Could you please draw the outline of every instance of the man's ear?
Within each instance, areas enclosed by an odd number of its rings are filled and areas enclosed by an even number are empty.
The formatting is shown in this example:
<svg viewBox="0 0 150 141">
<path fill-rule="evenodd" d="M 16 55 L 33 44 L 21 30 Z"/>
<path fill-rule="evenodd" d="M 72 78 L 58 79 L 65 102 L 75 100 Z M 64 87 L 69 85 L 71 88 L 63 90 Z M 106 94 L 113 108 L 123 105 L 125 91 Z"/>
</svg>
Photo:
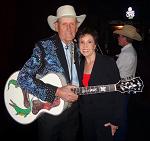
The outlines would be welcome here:
<svg viewBox="0 0 150 141">
<path fill-rule="evenodd" d="M 56 22 L 54 23 L 55 31 L 58 32 L 58 23 Z"/>
</svg>

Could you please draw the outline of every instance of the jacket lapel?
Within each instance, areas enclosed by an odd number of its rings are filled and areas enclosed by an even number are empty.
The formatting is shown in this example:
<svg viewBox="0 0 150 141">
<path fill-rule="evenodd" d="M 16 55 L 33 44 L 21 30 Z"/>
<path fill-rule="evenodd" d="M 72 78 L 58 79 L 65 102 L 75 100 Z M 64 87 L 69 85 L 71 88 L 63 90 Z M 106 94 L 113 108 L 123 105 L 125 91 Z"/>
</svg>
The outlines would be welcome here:
<svg viewBox="0 0 150 141">
<path fill-rule="evenodd" d="M 70 80 L 68 67 L 67 62 L 64 51 L 63 46 L 61 42 L 61 40 L 60 40 L 58 35 L 56 35 L 56 45 L 55 43 L 56 47 L 56 51 L 58 58 L 59 59 L 62 66 L 64 70 L 65 74 L 65 76 L 67 83 L 70 83 Z"/>
</svg>

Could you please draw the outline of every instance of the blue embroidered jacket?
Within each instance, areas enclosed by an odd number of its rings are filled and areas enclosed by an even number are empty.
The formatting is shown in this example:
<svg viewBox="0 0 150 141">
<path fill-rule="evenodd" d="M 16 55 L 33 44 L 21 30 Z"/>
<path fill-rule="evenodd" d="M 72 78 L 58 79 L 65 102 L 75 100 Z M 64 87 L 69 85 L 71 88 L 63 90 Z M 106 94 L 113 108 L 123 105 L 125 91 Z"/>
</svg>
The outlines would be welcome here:
<svg viewBox="0 0 150 141">
<path fill-rule="evenodd" d="M 68 83 L 70 82 L 69 73 L 69 72 L 65 55 L 61 41 L 59 38 L 59 36 L 57 34 L 53 36 L 52 37 L 41 40 L 35 44 L 35 48 L 33 49 L 33 53 L 30 58 L 24 65 L 22 69 L 20 71 L 18 76 L 17 81 L 22 90 L 34 95 L 44 101 L 52 102 L 55 98 L 55 94 L 57 89 L 57 87 L 49 84 L 44 83 L 44 82 L 37 78 L 37 74 L 41 76 L 41 77 L 51 72 L 55 73 L 59 73 L 63 75 Z M 77 49 L 75 49 L 75 62 L 78 74 L 79 74 L 79 55 Z M 81 75 L 78 75 L 78 76 L 79 77 Z"/>
</svg>

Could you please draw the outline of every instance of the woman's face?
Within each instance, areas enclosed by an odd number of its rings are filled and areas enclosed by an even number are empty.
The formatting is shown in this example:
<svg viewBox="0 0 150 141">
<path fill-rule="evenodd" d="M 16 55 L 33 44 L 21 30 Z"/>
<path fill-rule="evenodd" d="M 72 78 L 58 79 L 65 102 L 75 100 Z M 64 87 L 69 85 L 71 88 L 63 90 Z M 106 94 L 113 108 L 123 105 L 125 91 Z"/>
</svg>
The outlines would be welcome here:
<svg viewBox="0 0 150 141">
<path fill-rule="evenodd" d="M 88 34 L 84 34 L 86 35 L 81 35 L 79 39 L 79 46 L 81 54 L 86 57 L 93 55 L 95 52 L 95 50 L 96 46 L 95 41 L 92 35 Z"/>
</svg>

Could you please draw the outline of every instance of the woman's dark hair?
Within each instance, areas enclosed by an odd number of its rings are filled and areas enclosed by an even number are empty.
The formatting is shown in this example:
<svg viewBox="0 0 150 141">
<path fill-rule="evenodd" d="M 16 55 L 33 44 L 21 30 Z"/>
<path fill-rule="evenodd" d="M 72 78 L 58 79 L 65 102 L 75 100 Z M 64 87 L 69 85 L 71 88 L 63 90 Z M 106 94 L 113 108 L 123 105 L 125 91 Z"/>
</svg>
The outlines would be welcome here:
<svg viewBox="0 0 150 141">
<path fill-rule="evenodd" d="M 98 43 L 98 32 L 92 28 L 87 27 L 85 28 L 84 28 L 78 32 L 77 37 L 79 43 L 79 41 L 80 37 L 84 36 L 86 34 L 90 34 L 94 39 L 96 46 Z"/>
</svg>

